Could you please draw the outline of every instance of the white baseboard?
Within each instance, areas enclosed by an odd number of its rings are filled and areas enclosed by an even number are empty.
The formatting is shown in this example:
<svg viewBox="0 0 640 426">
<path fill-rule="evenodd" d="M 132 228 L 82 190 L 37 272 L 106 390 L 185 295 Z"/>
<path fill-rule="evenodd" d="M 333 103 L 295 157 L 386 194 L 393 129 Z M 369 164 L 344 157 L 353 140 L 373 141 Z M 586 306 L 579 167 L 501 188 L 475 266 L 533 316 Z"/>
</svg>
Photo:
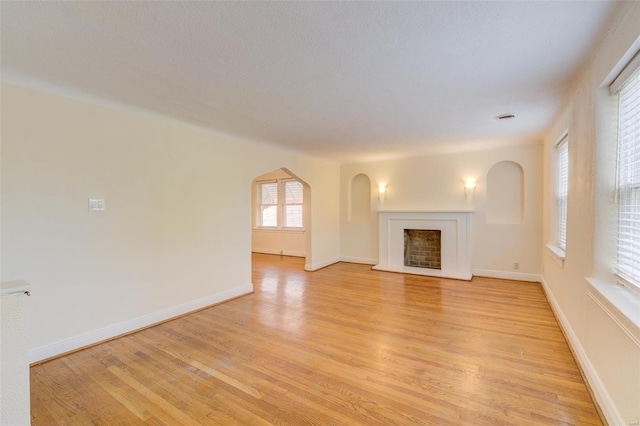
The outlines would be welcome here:
<svg viewBox="0 0 640 426">
<path fill-rule="evenodd" d="M 306 254 L 303 252 L 287 250 L 283 250 L 273 249 L 260 248 L 256 248 L 251 250 L 253 251 L 251 252 L 264 254 L 281 255 L 297 257 L 306 257 Z"/>
<path fill-rule="evenodd" d="M 312 264 L 306 263 L 304 269 L 307 271 L 314 271 L 339 262 L 341 260 L 340 257 L 329 258 L 328 260 L 319 262 Z"/>
<path fill-rule="evenodd" d="M 593 366 L 576 335 L 545 280 L 541 277 L 542 286 L 547 299 L 567 338 L 569 344 L 579 363 L 600 408 L 607 421 L 611 425 L 622 425 L 626 424 L 623 418 L 615 406 L 614 402 Z"/>
<path fill-rule="evenodd" d="M 72 337 L 51 344 L 29 349 L 29 362 L 33 363 L 84 347 L 144 328 L 181 315 L 218 303 L 241 296 L 253 293 L 253 286 L 249 284 L 221 292 L 202 298 L 164 309 L 160 311 L 145 315 Z"/>
<path fill-rule="evenodd" d="M 378 259 L 363 258 L 353 257 L 342 256 L 339 261 L 351 263 L 355 263 L 371 265 L 375 265 L 378 263 Z"/>
<path fill-rule="evenodd" d="M 524 273 L 505 271 L 499 271 L 479 269 L 473 269 L 471 273 L 475 276 L 495 278 L 506 279 L 520 281 L 541 282 L 542 278 L 540 274 L 534 274 Z"/>
</svg>

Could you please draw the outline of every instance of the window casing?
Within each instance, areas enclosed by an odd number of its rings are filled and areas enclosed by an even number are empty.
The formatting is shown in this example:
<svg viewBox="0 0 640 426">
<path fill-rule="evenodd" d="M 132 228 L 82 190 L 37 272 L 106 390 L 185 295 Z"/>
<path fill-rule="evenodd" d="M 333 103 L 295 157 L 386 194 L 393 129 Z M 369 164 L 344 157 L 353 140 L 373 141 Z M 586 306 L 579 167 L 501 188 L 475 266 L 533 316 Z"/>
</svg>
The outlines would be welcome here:
<svg viewBox="0 0 640 426">
<path fill-rule="evenodd" d="M 618 94 L 619 108 L 617 165 L 617 183 L 616 192 L 618 212 L 617 219 L 617 248 L 616 273 L 622 281 L 636 291 L 640 290 L 640 69 L 636 69 L 621 87 Z"/>
<path fill-rule="evenodd" d="M 283 180 L 261 181 L 256 183 L 256 190 L 258 201 L 257 228 L 262 228 L 285 229 L 303 229 L 303 187 L 300 182 L 292 179 L 281 179 Z"/>
<path fill-rule="evenodd" d="M 566 136 L 556 145 L 557 157 L 557 177 L 556 200 L 557 228 L 557 238 L 556 245 L 565 251 L 566 247 L 567 208 L 568 194 L 568 140 Z"/>
</svg>

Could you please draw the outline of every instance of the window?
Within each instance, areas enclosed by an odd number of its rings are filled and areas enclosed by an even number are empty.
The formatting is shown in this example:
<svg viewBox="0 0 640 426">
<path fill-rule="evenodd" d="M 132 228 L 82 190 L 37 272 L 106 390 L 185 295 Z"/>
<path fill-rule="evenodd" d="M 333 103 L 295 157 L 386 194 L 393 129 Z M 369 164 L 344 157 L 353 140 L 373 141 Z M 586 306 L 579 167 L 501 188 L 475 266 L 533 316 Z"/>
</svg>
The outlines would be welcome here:
<svg viewBox="0 0 640 426">
<path fill-rule="evenodd" d="M 257 183 L 257 193 L 259 204 L 258 227 L 275 228 L 303 228 L 303 187 L 301 183 L 295 180 L 288 179 L 286 180 L 263 181 Z"/>
<path fill-rule="evenodd" d="M 617 228 L 617 258 L 616 273 L 625 283 L 640 288 L 640 69 L 636 69 L 625 81 L 619 89 L 619 112 L 618 135 L 617 170 L 617 203 L 618 207 Z"/>
<path fill-rule="evenodd" d="M 277 181 L 273 181 L 271 182 L 262 182 L 258 183 L 260 202 L 259 210 L 260 214 L 259 223 L 259 227 L 277 227 L 278 222 L 277 221 L 278 198 Z"/>
<path fill-rule="evenodd" d="M 557 238 L 556 245 L 565 251 L 566 246 L 566 235 L 567 213 L 568 185 L 568 141 L 566 136 L 556 145 L 557 155 L 557 177 L 556 200 L 557 226 Z"/>
<path fill-rule="evenodd" d="M 285 203 L 284 207 L 285 211 L 283 227 L 291 227 L 302 228 L 303 224 L 302 222 L 303 204 L 303 188 L 301 183 L 294 180 L 283 181 L 283 185 L 285 196 Z"/>
</svg>

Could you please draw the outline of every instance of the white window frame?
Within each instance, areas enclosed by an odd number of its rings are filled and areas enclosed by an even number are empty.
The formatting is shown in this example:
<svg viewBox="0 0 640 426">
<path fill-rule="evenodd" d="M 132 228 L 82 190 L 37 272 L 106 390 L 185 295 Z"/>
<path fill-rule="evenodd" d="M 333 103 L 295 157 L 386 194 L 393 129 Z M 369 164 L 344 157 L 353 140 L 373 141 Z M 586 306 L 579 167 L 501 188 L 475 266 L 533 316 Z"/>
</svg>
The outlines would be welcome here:
<svg viewBox="0 0 640 426">
<path fill-rule="evenodd" d="M 256 181 L 256 206 L 257 212 L 255 229 L 292 231 L 304 231 L 304 185 L 298 180 L 290 178 L 284 179 L 275 179 L 260 181 Z M 273 205 L 277 206 L 276 222 L 276 226 L 266 226 L 262 225 L 263 221 L 262 213 L 263 207 L 267 205 L 262 203 L 262 185 L 268 183 L 276 183 L 277 191 L 277 204 L 268 204 L 269 207 Z M 286 186 L 287 182 L 296 182 L 300 184 L 302 189 L 302 195 L 303 199 L 301 203 L 287 203 L 286 194 Z M 301 219 L 300 217 L 301 226 L 290 226 L 286 224 L 286 209 L 287 205 L 301 205 Z"/>
<path fill-rule="evenodd" d="M 615 273 L 619 283 L 640 295 L 640 66 L 639 53 L 629 65 L 634 65 L 635 60 L 635 68 L 627 66 L 621 75 L 625 75 L 624 80 L 616 79 L 611 87 L 612 94 L 617 95 L 619 104 L 618 113 L 618 127 L 616 189 L 617 221 L 616 256 Z"/>
<path fill-rule="evenodd" d="M 569 168 L 568 164 L 569 160 L 568 154 L 569 154 L 568 134 L 565 132 L 555 146 L 557 163 L 556 171 L 557 175 L 555 188 L 556 192 L 555 196 L 556 206 L 556 239 L 555 244 L 564 252 L 566 249 L 568 193 L 568 178 Z"/>
</svg>

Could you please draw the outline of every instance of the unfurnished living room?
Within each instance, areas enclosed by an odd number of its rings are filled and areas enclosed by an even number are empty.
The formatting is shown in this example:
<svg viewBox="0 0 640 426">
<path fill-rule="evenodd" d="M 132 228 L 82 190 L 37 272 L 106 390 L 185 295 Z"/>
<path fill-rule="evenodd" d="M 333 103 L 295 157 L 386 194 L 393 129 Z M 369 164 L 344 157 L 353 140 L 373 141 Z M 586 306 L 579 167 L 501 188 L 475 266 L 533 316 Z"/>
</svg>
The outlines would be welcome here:
<svg viewBox="0 0 640 426">
<path fill-rule="evenodd" d="M 614 425 L 640 425 L 640 1 L 57 1 L 0 1 L 0 6 L 0 185 L 0 425 Z"/>
</svg>

